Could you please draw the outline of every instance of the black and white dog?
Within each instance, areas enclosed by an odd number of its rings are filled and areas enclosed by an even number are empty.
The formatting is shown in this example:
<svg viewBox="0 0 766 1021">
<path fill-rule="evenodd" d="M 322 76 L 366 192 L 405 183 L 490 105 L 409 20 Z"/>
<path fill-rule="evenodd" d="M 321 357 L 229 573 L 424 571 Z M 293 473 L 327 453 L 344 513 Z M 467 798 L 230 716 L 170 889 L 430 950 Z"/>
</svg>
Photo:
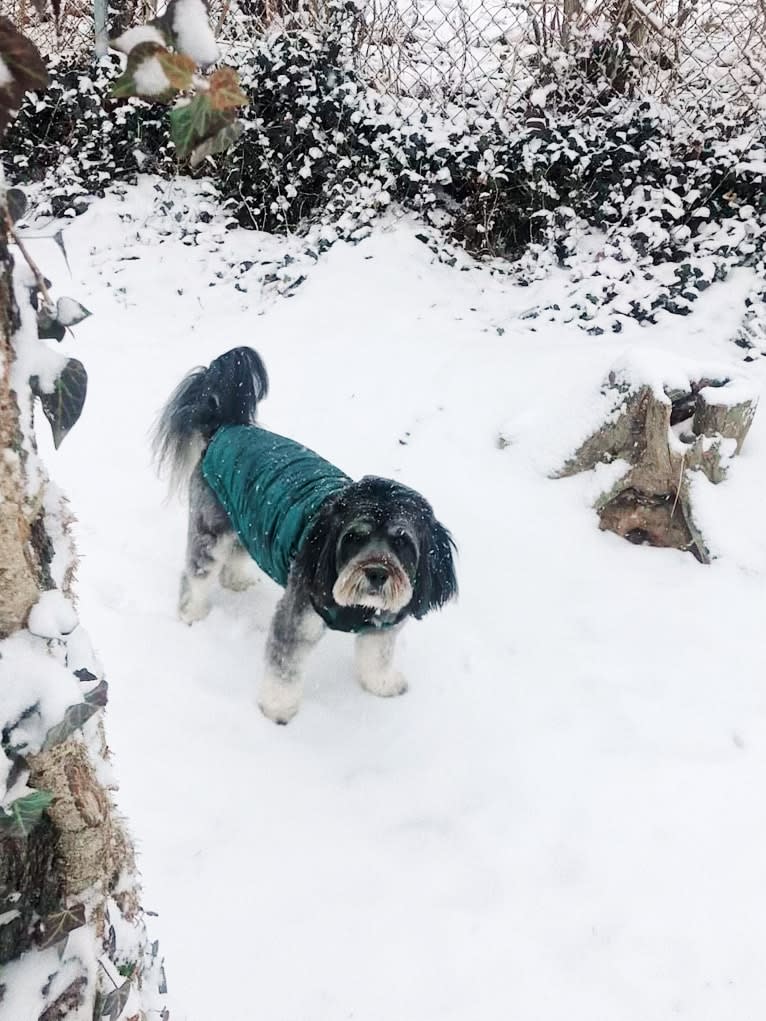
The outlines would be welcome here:
<svg viewBox="0 0 766 1021">
<path fill-rule="evenodd" d="M 408 615 L 419 619 L 457 594 L 452 538 L 420 494 L 392 480 L 368 476 L 356 482 L 307 448 L 255 425 L 258 404 L 268 391 L 267 371 L 256 351 L 242 346 L 189 373 L 180 383 L 160 415 L 154 437 L 154 452 L 159 467 L 169 469 L 173 486 L 189 488 L 188 544 L 180 594 L 179 615 L 188 624 L 207 616 L 210 590 L 218 577 L 223 586 L 240 591 L 250 583 L 245 565 L 250 558 L 286 589 L 272 620 L 258 699 L 262 712 L 277 723 L 288 723 L 300 706 L 304 660 L 327 627 L 356 633 L 355 671 L 363 688 L 383 697 L 403 694 L 408 684 L 393 665 L 395 638 Z"/>
</svg>

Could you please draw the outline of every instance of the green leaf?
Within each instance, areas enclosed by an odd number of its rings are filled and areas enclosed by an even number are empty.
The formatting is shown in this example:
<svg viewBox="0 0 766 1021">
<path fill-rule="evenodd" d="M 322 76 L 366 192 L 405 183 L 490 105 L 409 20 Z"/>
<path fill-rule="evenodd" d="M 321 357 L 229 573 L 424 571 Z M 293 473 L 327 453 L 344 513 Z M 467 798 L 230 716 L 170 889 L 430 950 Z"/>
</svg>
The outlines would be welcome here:
<svg viewBox="0 0 766 1021">
<path fill-rule="evenodd" d="M 215 135 L 234 120 L 234 111 L 220 111 L 212 108 L 209 92 L 196 95 L 190 102 L 174 108 L 170 113 L 171 129 L 171 137 L 176 146 L 179 158 L 186 159 L 198 145 Z"/>
<path fill-rule="evenodd" d="M 66 740 L 71 734 L 80 729 L 98 711 L 100 707 L 96 701 L 84 701 L 72 705 L 67 708 L 61 721 L 48 730 L 42 749 L 46 750 Z"/>
<path fill-rule="evenodd" d="M 233 145 L 243 132 L 244 128 L 242 122 L 236 121 L 225 126 L 214 135 L 193 149 L 190 158 L 190 165 L 195 168 L 209 156 L 225 151 Z"/>
<path fill-rule="evenodd" d="M 80 417 L 87 393 L 87 373 L 83 365 L 78 359 L 69 358 L 55 382 L 53 392 L 49 393 L 40 391 L 38 377 L 33 377 L 30 382 L 34 393 L 39 397 L 43 411 L 51 426 L 56 450 L 68 433 Z"/>
<path fill-rule="evenodd" d="M 8 811 L 0 811 L 0 835 L 19 837 L 26 837 L 38 823 L 47 807 L 51 804 L 53 797 L 51 793 L 44 791 L 33 791 L 32 793 L 16 800 L 11 804 Z"/>
<path fill-rule="evenodd" d="M 85 908 L 83 904 L 78 904 L 71 908 L 65 908 L 60 911 L 49 914 L 39 924 L 38 945 L 40 949 L 46 949 L 64 940 L 70 932 L 85 925 Z"/>
<path fill-rule="evenodd" d="M 0 17 L 0 54 L 4 67 L 3 83 L 0 87 L 0 135 L 4 132 L 8 124 L 17 111 L 26 92 L 31 90 L 47 88 L 48 82 L 47 70 L 38 50 L 30 40 L 20 33 L 11 20 L 5 17 Z"/>
</svg>

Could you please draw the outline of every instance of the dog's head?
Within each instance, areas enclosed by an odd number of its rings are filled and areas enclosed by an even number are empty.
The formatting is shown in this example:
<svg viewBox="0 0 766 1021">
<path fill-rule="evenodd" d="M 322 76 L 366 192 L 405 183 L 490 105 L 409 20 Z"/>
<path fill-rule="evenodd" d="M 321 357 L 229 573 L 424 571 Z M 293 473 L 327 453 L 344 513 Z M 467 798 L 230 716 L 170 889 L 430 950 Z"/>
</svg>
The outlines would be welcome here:
<svg viewBox="0 0 766 1021">
<path fill-rule="evenodd" d="M 448 601 L 458 592 L 453 559 L 454 543 L 447 529 L 436 520 L 430 504 L 416 492 L 394 481 L 373 477 L 366 477 L 347 487 L 323 507 L 298 558 L 299 566 L 307 580 L 314 600 L 324 606 L 362 607 L 397 616 L 413 615 L 418 618 Z"/>
</svg>

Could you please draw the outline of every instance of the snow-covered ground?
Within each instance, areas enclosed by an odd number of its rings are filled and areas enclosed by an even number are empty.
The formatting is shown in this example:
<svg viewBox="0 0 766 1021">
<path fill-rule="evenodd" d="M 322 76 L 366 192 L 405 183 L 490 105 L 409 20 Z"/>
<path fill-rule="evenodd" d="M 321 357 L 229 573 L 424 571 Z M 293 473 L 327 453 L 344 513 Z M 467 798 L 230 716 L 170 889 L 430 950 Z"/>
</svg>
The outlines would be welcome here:
<svg viewBox="0 0 766 1021">
<path fill-rule="evenodd" d="M 434 262 L 410 221 L 391 221 L 358 247 L 336 245 L 291 298 L 274 300 L 213 280 L 220 256 L 170 240 L 160 246 L 132 246 L 133 225 L 120 222 L 118 204 L 100 202 L 65 231 L 73 280 L 53 243 L 34 242 L 34 251 L 57 286 L 96 313 L 64 343 L 87 365 L 91 386 L 83 418 L 56 454 L 39 426 L 52 475 L 68 490 L 78 517 L 80 609 L 110 681 L 109 735 L 121 784 L 119 799 L 137 839 L 154 933 L 161 938 L 177 1021 L 344 1021 L 760 1021 L 766 1014 L 766 638 L 766 411 L 761 411 L 726 483 L 704 489 L 701 511 L 717 561 L 704 568 L 688 554 L 633 546 L 596 527 L 593 477 L 547 478 L 594 424 L 598 385 L 612 364 L 640 348 L 661 373 L 666 355 L 740 362 L 730 342 L 752 279 L 745 270 L 705 292 L 691 317 L 593 339 L 575 327 L 518 319 L 524 308 L 554 301 L 564 277 L 519 289 L 476 268 L 462 273 Z M 272 376 L 263 422 L 313 447 L 352 474 L 387 474 L 422 490 L 457 538 L 460 602 L 405 629 L 399 656 L 411 690 L 399 700 L 376 700 L 353 684 L 349 636 L 329 634 L 310 662 L 305 702 L 286 729 L 266 721 L 253 702 L 265 636 L 278 589 L 263 577 L 246 595 L 220 594 L 208 619 L 190 629 L 176 621 L 175 605 L 185 537 L 184 508 L 168 502 L 150 466 L 147 433 L 158 408 L 188 368 L 243 342 L 258 347 Z M 243 232 L 228 235 L 227 247 L 255 260 L 283 243 Z"/>
</svg>

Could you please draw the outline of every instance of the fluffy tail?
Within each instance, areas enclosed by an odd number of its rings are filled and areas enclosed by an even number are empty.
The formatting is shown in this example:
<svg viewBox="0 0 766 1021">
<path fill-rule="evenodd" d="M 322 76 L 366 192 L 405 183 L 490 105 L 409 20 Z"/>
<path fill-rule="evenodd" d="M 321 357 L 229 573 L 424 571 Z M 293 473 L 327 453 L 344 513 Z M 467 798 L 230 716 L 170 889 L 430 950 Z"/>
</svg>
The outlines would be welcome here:
<svg viewBox="0 0 766 1021">
<path fill-rule="evenodd" d="M 251 347 L 237 347 L 216 358 L 207 368 L 199 367 L 187 374 L 174 391 L 160 414 L 153 432 L 152 447 L 155 461 L 160 472 L 168 474 L 171 490 L 177 490 L 187 481 L 210 440 L 218 429 L 224 425 L 253 424 L 256 419 L 258 404 L 268 393 L 268 376 L 260 356 Z"/>
</svg>

